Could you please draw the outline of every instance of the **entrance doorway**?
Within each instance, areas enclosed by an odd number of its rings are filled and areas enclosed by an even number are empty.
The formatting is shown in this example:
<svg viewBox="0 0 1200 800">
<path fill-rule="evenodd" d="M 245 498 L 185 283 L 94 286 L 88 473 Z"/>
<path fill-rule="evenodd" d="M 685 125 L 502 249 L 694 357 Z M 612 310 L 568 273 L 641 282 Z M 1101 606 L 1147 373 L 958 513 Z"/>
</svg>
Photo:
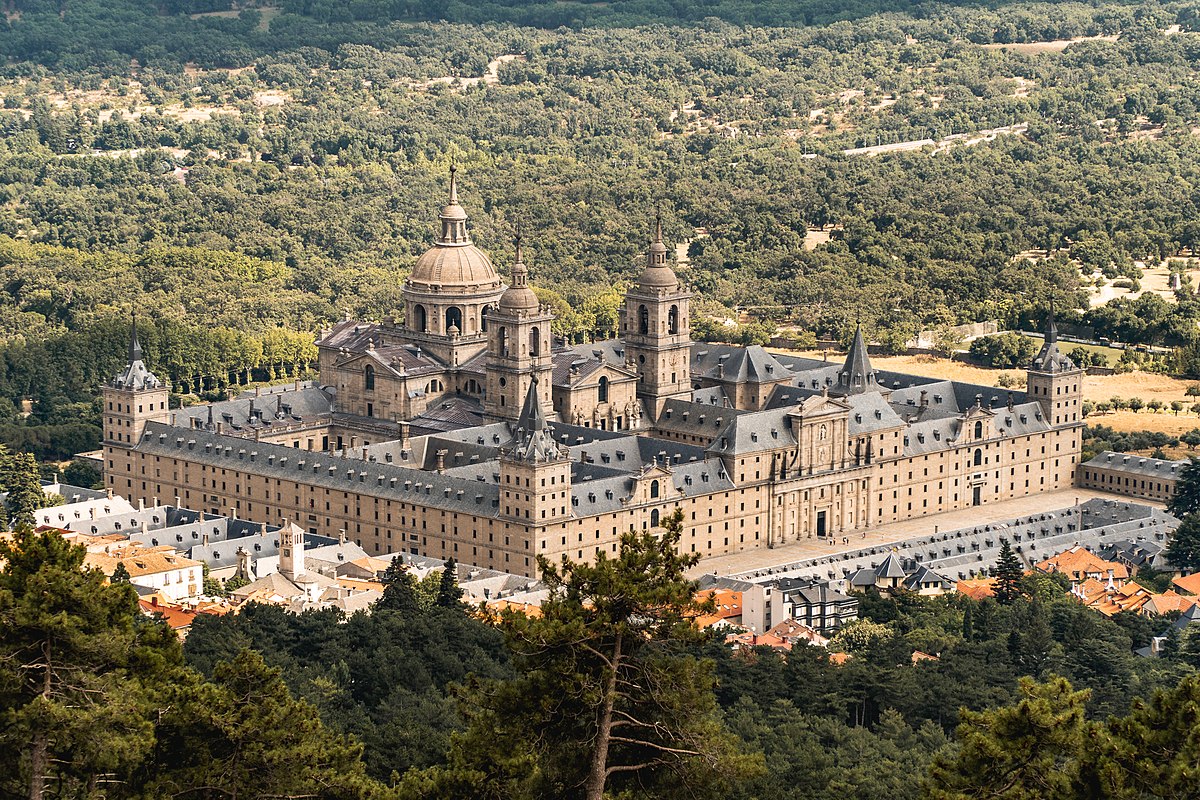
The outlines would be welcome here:
<svg viewBox="0 0 1200 800">
<path fill-rule="evenodd" d="M 827 534 L 827 511 L 818 511 L 816 519 L 816 533 L 818 538 L 824 538 Z"/>
<path fill-rule="evenodd" d="M 974 486 L 972 490 L 972 505 L 977 506 L 981 505 L 981 486 Z"/>
</svg>

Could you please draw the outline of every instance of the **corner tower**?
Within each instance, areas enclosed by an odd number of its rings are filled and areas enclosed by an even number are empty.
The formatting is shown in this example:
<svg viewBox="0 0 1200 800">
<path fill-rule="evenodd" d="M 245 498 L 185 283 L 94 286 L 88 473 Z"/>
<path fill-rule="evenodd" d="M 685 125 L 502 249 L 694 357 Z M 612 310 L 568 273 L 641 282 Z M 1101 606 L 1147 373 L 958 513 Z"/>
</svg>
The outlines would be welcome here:
<svg viewBox="0 0 1200 800">
<path fill-rule="evenodd" d="M 102 387 L 103 417 L 103 446 L 105 454 L 104 472 L 106 485 L 113 488 L 116 474 L 129 472 L 129 450 L 141 439 L 146 423 L 152 421 L 169 422 L 169 389 L 145 365 L 134 319 L 132 324 L 127 367 L 122 372 Z"/>
<path fill-rule="evenodd" d="M 627 363 L 638 372 L 637 393 L 655 420 L 666 399 L 691 396 L 690 367 L 690 293 L 682 289 L 676 275 L 667 264 L 667 250 L 662 237 L 661 218 L 656 218 L 654 238 L 647 253 L 646 264 L 637 284 L 627 294 L 622 327 Z"/>
<path fill-rule="evenodd" d="M 1027 396 L 1039 403 L 1048 424 L 1055 426 L 1078 424 L 1082 422 L 1082 380 L 1085 372 L 1073 363 L 1058 347 L 1058 332 L 1052 309 L 1047 319 L 1043 346 L 1027 372 Z"/>
<path fill-rule="evenodd" d="M 554 317 L 549 308 L 541 305 L 535 293 L 528 285 L 528 272 L 523 260 L 520 236 L 516 240 L 515 262 L 512 271 L 512 284 L 502 295 L 496 308 L 488 317 L 488 350 L 486 374 L 485 416 L 491 420 L 507 419 L 514 420 L 523 415 L 522 401 L 534 389 L 538 401 L 544 407 L 552 403 L 551 325 Z"/>
<path fill-rule="evenodd" d="M 511 426 L 515 435 L 512 444 L 500 453 L 501 516 L 523 521 L 530 526 L 541 526 L 569 518 L 571 505 L 571 464 L 568 450 L 555 442 L 553 430 L 545 418 L 539 395 L 539 380 L 535 377 L 530 382 L 520 416 Z"/>
</svg>

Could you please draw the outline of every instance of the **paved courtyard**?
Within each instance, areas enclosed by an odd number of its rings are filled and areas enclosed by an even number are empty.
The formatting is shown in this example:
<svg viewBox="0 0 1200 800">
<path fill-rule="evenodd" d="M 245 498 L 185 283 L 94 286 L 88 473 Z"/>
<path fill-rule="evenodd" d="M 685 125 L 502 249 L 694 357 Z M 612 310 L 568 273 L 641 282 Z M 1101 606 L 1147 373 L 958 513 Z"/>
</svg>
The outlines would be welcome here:
<svg viewBox="0 0 1200 800">
<path fill-rule="evenodd" d="M 714 572 L 720 575 L 731 575 L 774 568 L 804 560 L 858 550 L 866 546 L 873 547 L 886 546 L 924 535 L 998 522 L 1066 508 L 1093 499 L 1116 499 L 1161 508 L 1162 504 L 1086 489 L 1070 488 L 897 522 L 846 534 L 845 541 L 839 536 L 832 545 L 821 539 L 792 540 L 769 549 L 764 548 L 704 559 L 690 572 L 694 576 Z"/>
</svg>

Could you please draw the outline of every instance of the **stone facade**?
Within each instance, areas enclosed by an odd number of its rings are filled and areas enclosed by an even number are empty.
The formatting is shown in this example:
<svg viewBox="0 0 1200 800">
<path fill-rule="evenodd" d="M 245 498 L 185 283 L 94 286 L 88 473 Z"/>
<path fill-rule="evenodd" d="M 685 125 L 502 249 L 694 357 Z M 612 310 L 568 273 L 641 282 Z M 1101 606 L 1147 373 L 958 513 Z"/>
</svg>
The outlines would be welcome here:
<svg viewBox="0 0 1200 800">
<path fill-rule="evenodd" d="M 337 537 L 340 531 L 372 553 L 403 551 L 526 575 L 536 572 L 536 556 L 582 560 L 616 550 L 623 531 L 657 528 L 676 509 L 683 514 L 683 550 L 713 556 L 812 537 L 839 538 L 872 526 L 1071 486 L 1079 460 L 1081 373 L 1059 350 L 1052 329 L 1030 372 L 1031 395 L 873 370 L 860 331 L 844 365 L 689 339 L 689 299 L 666 262 L 666 249 L 657 230 L 641 277 L 628 296 L 623 338 L 565 348 L 550 341 L 551 314 L 535 298 L 518 254 L 510 288 L 500 285 L 489 260 L 470 243 L 454 187 L 436 246 L 419 260 L 405 288 L 406 321 L 343 322 L 321 335 L 319 385 L 282 387 L 206 407 L 164 411 L 166 393 L 131 350 L 130 369 L 104 389 L 106 486 L 131 498 L 177 498 L 185 506 L 275 524 L 289 521 L 310 532 Z"/>
</svg>

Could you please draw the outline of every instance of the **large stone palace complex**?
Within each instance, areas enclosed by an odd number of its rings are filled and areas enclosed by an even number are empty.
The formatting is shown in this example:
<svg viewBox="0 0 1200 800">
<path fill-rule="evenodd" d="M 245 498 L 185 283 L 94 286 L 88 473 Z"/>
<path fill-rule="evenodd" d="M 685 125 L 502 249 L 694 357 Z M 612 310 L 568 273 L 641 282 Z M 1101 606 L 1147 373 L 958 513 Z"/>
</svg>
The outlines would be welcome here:
<svg viewBox="0 0 1200 800">
<path fill-rule="evenodd" d="M 348 536 L 370 552 L 405 551 L 533 576 L 538 555 L 586 560 L 601 550 L 615 552 L 621 532 L 655 527 L 677 508 L 684 512 L 683 548 L 709 557 L 809 537 L 840 537 L 875 525 L 1062 488 L 1073 482 L 1080 450 L 1082 372 L 1059 350 L 1052 320 L 1042 349 L 1029 370 L 1026 393 L 874 370 L 859 330 L 844 364 L 769 353 L 762 348 L 692 342 L 688 293 L 671 269 L 659 226 L 637 283 L 628 293 L 618 339 L 573 346 L 554 344 L 551 313 L 529 287 L 519 244 L 507 286 L 486 254 L 472 244 L 453 176 L 437 242 L 418 259 L 404 287 L 404 321 L 342 322 L 318 338 L 320 381 L 257 390 L 226 402 L 169 410 L 167 387 L 145 366 L 134 330 L 127 369 L 103 388 L 106 486 L 132 499 L 155 500 L 273 524 L 288 520 L 315 534 Z"/>
</svg>

